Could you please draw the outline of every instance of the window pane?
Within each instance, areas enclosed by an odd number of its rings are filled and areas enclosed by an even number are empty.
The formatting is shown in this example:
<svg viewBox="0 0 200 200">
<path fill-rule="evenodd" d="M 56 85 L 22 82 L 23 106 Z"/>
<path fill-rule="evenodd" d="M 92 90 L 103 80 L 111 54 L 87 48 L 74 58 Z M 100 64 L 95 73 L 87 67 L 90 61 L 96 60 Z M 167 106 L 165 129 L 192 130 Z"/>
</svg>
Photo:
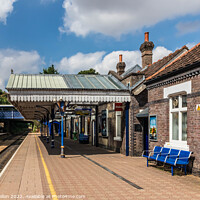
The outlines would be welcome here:
<svg viewBox="0 0 200 200">
<path fill-rule="evenodd" d="M 187 107 L 187 97 L 188 96 L 184 95 L 182 97 L 182 107 Z"/>
<path fill-rule="evenodd" d="M 117 135 L 115 136 L 120 137 L 121 137 L 121 115 L 117 115 Z"/>
<path fill-rule="evenodd" d="M 178 113 L 172 113 L 172 139 L 175 140 L 179 140 L 179 128 L 178 121 L 179 121 L 178 117 Z"/>
<path fill-rule="evenodd" d="M 107 118 L 106 114 L 106 110 L 102 110 L 102 136 L 106 136 L 107 135 L 106 124 L 106 116 Z"/>
<path fill-rule="evenodd" d="M 179 97 L 177 96 L 175 97 L 173 97 L 172 100 L 172 108 L 175 109 L 173 108 L 178 108 L 179 106 Z"/>
<path fill-rule="evenodd" d="M 182 140 L 185 141 L 187 140 L 187 113 L 185 112 L 183 113 L 182 114 Z"/>
</svg>

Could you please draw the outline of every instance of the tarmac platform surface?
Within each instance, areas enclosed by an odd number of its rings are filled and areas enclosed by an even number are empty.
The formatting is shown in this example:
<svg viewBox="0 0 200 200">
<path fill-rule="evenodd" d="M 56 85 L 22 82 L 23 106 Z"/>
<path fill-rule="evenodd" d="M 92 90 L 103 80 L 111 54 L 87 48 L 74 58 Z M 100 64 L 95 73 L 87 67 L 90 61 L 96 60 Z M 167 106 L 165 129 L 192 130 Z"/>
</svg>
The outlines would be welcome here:
<svg viewBox="0 0 200 200">
<path fill-rule="evenodd" d="M 80 144 L 76 141 L 68 139 L 64 140 L 66 158 L 60 158 L 60 137 L 55 137 L 55 148 L 51 149 L 51 143 L 47 144 L 45 139 L 41 139 L 39 134 L 29 134 L 26 138 L 9 164 L 0 176 L 0 199 L 52 199 L 68 199 L 121 200 L 146 199 L 144 200 L 157 199 L 178 199 L 182 200 L 187 199 L 200 199 L 200 178 L 192 175 L 179 175 L 171 176 L 170 171 L 165 171 L 153 166 L 146 167 L 146 159 L 141 157 L 127 157 L 121 154 L 86 144 Z"/>
</svg>

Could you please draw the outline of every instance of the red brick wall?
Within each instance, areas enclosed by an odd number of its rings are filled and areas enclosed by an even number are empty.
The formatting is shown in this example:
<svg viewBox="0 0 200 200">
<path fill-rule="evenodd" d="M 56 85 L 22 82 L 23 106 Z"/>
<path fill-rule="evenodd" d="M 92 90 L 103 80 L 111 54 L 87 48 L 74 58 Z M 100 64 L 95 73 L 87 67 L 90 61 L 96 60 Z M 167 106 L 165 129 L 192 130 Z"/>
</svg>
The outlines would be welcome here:
<svg viewBox="0 0 200 200">
<path fill-rule="evenodd" d="M 188 124 L 187 122 L 188 137 L 187 142 L 190 148 L 190 152 L 191 150 L 193 153 L 192 157 L 193 156 L 195 157 L 194 166 L 195 170 L 200 170 L 200 111 L 196 111 L 196 104 L 200 104 L 200 96 L 192 98 L 190 98 L 186 99 L 188 100 L 188 107 L 187 116 Z"/>
<path fill-rule="evenodd" d="M 162 87 L 151 89 L 148 91 L 149 107 L 149 115 L 157 115 L 157 126 L 158 138 L 158 142 L 151 142 L 150 140 L 150 149 L 152 149 L 155 145 L 159 145 L 164 146 L 165 142 L 169 142 L 169 101 L 163 99 L 163 88 L 164 88 L 177 84 L 191 80 L 192 82 L 192 94 L 189 94 L 187 98 L 187 136 L 188 134 L 187 142 L 190 151 L 193 151 L 194 162 L 193 163 L 193 171 L 200 171 L 200 111 L 196 111 L 196 105 L 200 103 L 200 97 L 198 93 L 199 91 L 200 93 L 200 75 L 199 75 L 189 79 L 179 82 L 172 84 L 162 86 Z"/>
<path fill-rule="evenodd" d="M 143 119 L 139 118 L 136 117 L 136 116 L 140 111 L 140 109 L 145 109 L 147 106 L 148 99 L 147 96 L 147 91 L 146 89 L 138 95 L 137 96 L 133 96 L 131 97 L 130 112 L 130 128 L 129 132 L 130 134 L 130 155 L 133 156 L 141 156 L 144 149 L 144 142 L 143 123 Z M 138 124 L 141 126 L 142 130 L 140 131 L 136 131 L 134 128 L 134 127 L 137 123 Z"/>
</svg>

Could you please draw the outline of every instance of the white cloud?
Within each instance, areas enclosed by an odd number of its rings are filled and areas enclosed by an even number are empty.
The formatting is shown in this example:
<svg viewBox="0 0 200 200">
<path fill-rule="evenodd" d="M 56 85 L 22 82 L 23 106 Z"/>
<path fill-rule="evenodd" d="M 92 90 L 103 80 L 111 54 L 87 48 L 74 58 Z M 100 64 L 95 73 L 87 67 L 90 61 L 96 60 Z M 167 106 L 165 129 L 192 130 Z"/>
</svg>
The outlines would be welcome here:
<svg viewBox="0 0 200 200">
<path fill-rule="evenodd" d="M 153 50 L 153 62 L 155 62 L 170 54 L 171 52 L 172 54 L 172 51 L 165 48 L 166 47 L 159 46 L 157 47 Z"/>
<path fill-rule="evenodd" d="M 126 64 L 126 70 L 131 67 L 137 64 L 141 65 L 141 53 L 138 51 L 114 51 L 110 53 L 106 54 L 106 52 L 102 51 L 101 52 L 89 53 L 88 54 L 78 53 L 68 58 L 66 57 L 62 58 L 60 62 L 54 63 L 56 68 L 61 73 L 75 74 L 82 70 L 86 70 L 92 68 L 96 69 L 100 74 L 108 74 L 109 70 L 113 70 L 116 71 L 116 66 L 119 61 L 119 54 L 123 54 L 123 60 Z M 19 51 L 11 49 L 0 49 L 0 88 L 4 90 L 6 82 L 10 75 L 11 69 L 13 69 L 15 73 L 38 73 L 44 65 L 44 59 L 39 55 L 37 51 Z M 153 62 L 167 55 L 172 52 L 164 47 L 157 47 L 153 52 Z"/>
<path fill-rule="evenodd" d="M 196 45 L 197 44 L 193 42 L 191 43 L 187 43 L 186 46 L 190 49 Z"/>
<path fill-rule="evenodd" d="M 181 22 L 176 25 L 176 29 L 178 30 L 178 34 L 183 35 L 190 33 L 196 32 L 196 31 L 200 30 L 200 20 L 196 20 L 198 21 L 193 21 Z"/>
<path fill-rule="evenodd" d="M 103 52 L 88 53 L 90 54 L 77 53 L 76 55 L 69 57 L 71 58 L 64 57 L 59 63 L 55 64 L 58 69 L 59 72 L 66 73 L 77 73 L 82 70 L 85 70 L 90 68 L 94 68 L 95 65 L 101 63 L 102 58 L 105 53 L 105 52 L 101 51 Z"/>
<path fill-rule="evenodd" d="M 123 60 L 126 64 L 126 70 L 131 67 L 138 63 L 141 67 L 141 55 L 140 51 L 114 51 L 108 54 L 104 52 L 98 52 L 86 54 L 81 53 L 77 53 L 77 54 L 69 58 L 65 57 L 59 62 L 55 64 L 56 68 L 58 68 L 58 71 L 62 73 L 75 73 L 75 74 L 82 70 L 87 70 L 91 68 L 93 68 L 101 74 L 108 74 L 109 70 L 113 70 L 116 71 L 116 66 L 119 61 L 119 54 L 123 54 Z M 172 51 L 168 50 L 164 47 L 157 47 L 153 52 L 153 60 L 154 62 L 166 56 L 172 52 Z"/>
<path fill-rule="evenodd" d="M 132 1 L 128 0 L 88 0 L 64 0 L 63 7 L 65 10 L 64 22 L 63 26 L 58 29 L 62 32 L 72 32 L 79 36 L 85 36 L 92 32 L 116 37 L 120 37 L 122 34 L 131 33 L 142 29 L 142 28 L 154 25 L 157 23 L 167 19 L 172 19 L 176 17 L 183 16 L 187 14 L 196 14 L 200 13 L 200 0 L 194 0 L 190 1 L 186 0 L 170 0 L 166 1 L 156 0 L 136 0 Z"/>
<path fill-rule="evenodd" d="M 5 25 L 6 23 L 6 19 L 9 14 L 13 11 L 13 3 L 17 1 L 18 0 L 0 0 L 0 21 L 4 23 Z"/>
<path fill-rule="evenodd" d="M 44 61 L 36 51 L 29 51 L 31 52 L 25 51 L 19 51 L 11 49 L 0 49 L 0 72 L 1 70 L 0 77 L 0 88 L 4 90 L 6 82 L 10 76 L 11 70 L 12 68 L 14 71 L 14 73 L 39 73 L 39 67 L 44 64 Z"/>
<path fill-rule="evenodd" d="M 119 61 L 119 55 L 122 54 L 123 56 L 123 60 L 126 64 L 127 67 L 125 68 L 127 69 L 134 66 L 136 64 L 140 64 L 141 62 L 141 53 L 138 51 L 114 51 L 108 54 L 104 57 L 103 58 L 101 62 L 95 65 L 95 68 L 99 73 L 104 74 L 108 74 L 109 70 L 117 71 L 116 70 L 116 66 Z"/>
</svg>

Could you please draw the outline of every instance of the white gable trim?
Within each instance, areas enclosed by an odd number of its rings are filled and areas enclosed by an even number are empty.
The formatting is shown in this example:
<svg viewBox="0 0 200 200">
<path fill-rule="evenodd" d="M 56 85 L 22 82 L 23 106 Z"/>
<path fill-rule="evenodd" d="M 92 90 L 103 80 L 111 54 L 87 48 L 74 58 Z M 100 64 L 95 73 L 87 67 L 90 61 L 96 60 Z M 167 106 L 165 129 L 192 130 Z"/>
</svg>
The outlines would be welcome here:
<svg viewBox="0 0 200 200">
<path fill-rule="evenodd" d="M 175 94 L 184 92 L 185 93 L 190 94 L 192 90 L 192 86 L 191 81 L 189 81 L 179 84 L 175 85 L 165 88 L 164 89 L 164 98 L 168 98 L 170 96 L 168 95 L 173 95 Z"/>
</svg>

